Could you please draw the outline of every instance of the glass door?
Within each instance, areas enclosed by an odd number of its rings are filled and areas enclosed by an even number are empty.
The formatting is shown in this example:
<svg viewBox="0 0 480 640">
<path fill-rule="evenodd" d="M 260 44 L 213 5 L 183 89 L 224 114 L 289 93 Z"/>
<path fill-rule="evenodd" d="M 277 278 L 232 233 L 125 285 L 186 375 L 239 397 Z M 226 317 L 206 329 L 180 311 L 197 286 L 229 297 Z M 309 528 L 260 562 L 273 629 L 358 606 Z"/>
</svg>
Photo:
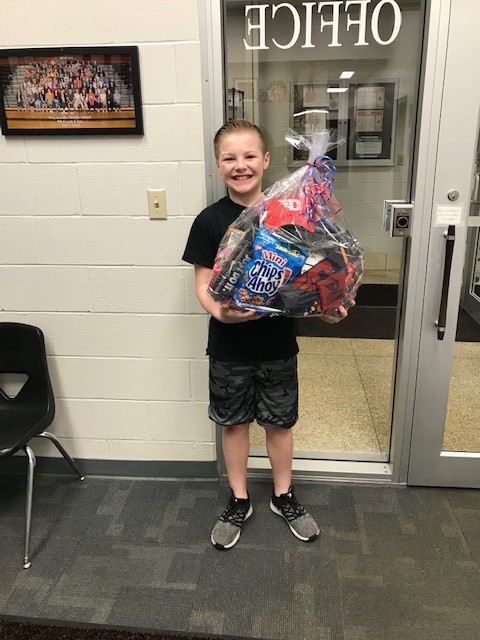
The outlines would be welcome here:
<svg viewBox="0 0 480 640">
<path fill-rule="evenodd" d="M 425 236 L 425 250 L 428 251 L 425 294 L 423 307 L 408 483 L 419 485 L 471 487 L 480 488 L 480 393 L 480 325 L 478 280 L 479 270 L 478 162 L 480 86 L 477 79 L 477 65 L 480 58 L 480 43 L 477 26 L 480 19 L 480 5 L 466 0 L 451 0 L 440 125 L 436 149 L 436 165 L 433 169 L 433 201 L 430 233 Z"/>
<path fill-rule="evenodd" d="M 469 221 L 469 229 L 462 296 L 462 301 L 461 305 L 465 312 L 474 320 L 476 324 L 480 323 L 480 231 L 479 227 L 480 219 L 480 135 L 476 152 L 474 180 L 471 199 Z"/>
<path fill-rule="evenodd" d="M 386 477 L 391 454 L 393 408 L 404 275 L 407 262 L 407 239 L 391 236 L 383 230 L 384 200 L 410 201 L 416 149 L 414 138 L 416 123 L 425 17 L 425 8 L 422 0 L 310 3 L 295 0 L 279 4 L 254 4 L 246 1 L 228 0 L 222 1 L 225 66 L 224 113 L 231 113 L 232 96 L 238 95 L 238 112 L 264 129 L 272 158 L 264 187 L 306 162 L 306 154 L 289 147 L 284 138 L 289 128 L 307 135 L 325 128 L 333 129 L 346 141 L 331 153 L 337 167 L 334 192 L 365 253 L 365 276 L 357 297 L 357 305 L 346 320 L 333 326 L 314 318 L 300 319 L 296 325 L 299 343 L 300 419 L 295 428 L 295 469 L 315 471 L 318 460 L 379 464 L 376 472 Z M 251 449 L 257 464 L 266 456 L 264 430 L 257 427 L 251 429 Z"/>
</svg>

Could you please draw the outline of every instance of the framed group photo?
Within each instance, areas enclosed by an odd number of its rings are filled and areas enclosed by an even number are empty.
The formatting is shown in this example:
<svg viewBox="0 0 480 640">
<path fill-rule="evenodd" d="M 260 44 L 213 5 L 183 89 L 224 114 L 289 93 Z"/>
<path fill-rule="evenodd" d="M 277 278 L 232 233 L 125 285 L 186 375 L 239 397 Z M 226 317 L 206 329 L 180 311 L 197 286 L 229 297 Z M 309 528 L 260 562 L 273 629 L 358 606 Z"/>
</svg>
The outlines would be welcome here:
<svg viewBox="0 0 480 640">
<path fill-rule="evenodd" d="M 3 135 L 46 135 L 143 134 L 143 126 L 138 48 L 133 46 L 103 46 L 99 47 L 80 47 L 13 49 L 0 49 L 0 124 Z"/>
</svg>

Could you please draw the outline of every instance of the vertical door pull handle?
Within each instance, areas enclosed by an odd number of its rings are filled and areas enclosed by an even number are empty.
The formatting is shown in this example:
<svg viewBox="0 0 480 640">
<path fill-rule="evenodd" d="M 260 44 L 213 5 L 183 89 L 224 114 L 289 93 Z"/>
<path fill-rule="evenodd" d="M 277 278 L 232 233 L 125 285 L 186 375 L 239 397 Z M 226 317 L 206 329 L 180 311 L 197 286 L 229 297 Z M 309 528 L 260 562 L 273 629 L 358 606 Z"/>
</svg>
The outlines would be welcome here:
<svg viewBox="0 0 480 640">
<path fill-rule="evenodd" d="M 471 200 L 472 204 L 478 204 L 479 193 L 480 175 L 479 173 L 475 173 L 474 176 L 474 184 L 472 192 L 472 196 Z"/>
<path fill-rule="evenodd" d="M 449 287 L 452 261 L 455 238 L 455 225 L 449 225 L 448 230 L 445 234 L 446 243 L 444 268 L 442 290 L 438 317 L 438 321 L 435 323 L 437 327 L 437 340 L 443 340 L 445 335 L 447 310 Z"/>
</svg>

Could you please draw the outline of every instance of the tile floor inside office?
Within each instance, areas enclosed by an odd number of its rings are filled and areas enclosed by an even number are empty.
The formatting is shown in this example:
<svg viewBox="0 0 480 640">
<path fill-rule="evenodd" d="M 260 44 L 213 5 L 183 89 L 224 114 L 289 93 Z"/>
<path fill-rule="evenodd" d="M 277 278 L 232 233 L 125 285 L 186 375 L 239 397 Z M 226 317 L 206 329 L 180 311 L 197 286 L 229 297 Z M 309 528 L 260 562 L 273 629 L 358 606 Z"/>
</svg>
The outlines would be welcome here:
<svg viewBox="0 0 480 640">
<path fill-rule="evenodd" d="M 391 397 L 394 362 L 394 340 L 305 337 L 298 337 L 300 352 L 298 357 L 300 416 L 294 432 L 295 452 L 298 457 L 370 460 L 388 460 L 390 440 L 391 410 Z M 480 342 L 456 342 L 455 347 L 444 441 L 444 450 L 480 452 L 480 430 L 477 425 L 480 412 Z M 266 455 L 264 430 L 255 425 L 251 432 L 251 445 L 254 455 Z"/>
<path fill-rule="evenodd" d="M 297 491 L 321 526 L 322 538 L 307 545 L 292 536 L 283 520 L 269 511 L 270 483 L 259 480 L 251 483 L 250 491 L 255 510 L 237 546 L 227 552 L 217 551 L 209 542 L 210 530 L 226 499 L 227 487 L 215 481 L 161 481 L 87 477 L 83 483 L 72 476 L 37 475 L 34 499 L 32 566 L 27 571 L 21 568 L 24 516 L 24 477 L 0 475 L 0 615 L 117 625 L 135 628 L 284 640 L 477 640 L 480 626 L 480 491 L 315 483 L 298 484 Z"/>
<path fill-rule="evenodd" d="M 376 340 L 337 338 L 298 337 L 300 352 L 298 358 L 300 415 L 295 430 L 295 450 L 306 457 L 326 457 L 387 460 L 390 436 L 390 399 L 393 370 L 394 342 L 390 340 Z M 260 453 L 265 442 L 264 430 L 257 427 L 251 431 L 251 445 L 254 452 Z"/>
</svg>

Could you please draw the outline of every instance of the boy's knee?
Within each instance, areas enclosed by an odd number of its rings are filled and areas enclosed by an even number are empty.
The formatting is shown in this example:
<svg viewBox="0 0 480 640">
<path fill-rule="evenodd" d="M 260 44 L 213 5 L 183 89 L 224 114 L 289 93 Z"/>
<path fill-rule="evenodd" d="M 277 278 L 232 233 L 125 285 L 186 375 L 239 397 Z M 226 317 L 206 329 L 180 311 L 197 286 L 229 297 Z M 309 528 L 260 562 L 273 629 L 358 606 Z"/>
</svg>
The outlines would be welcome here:
<svg viewBox="0 0 480 640">
<path fill-rule="evenodd" d="M 249 423 L 242 423 L 244 424 L 240 424 L 225 426 L 222 427 L 224 433 L 228 434 L 229 435 L 238 434 L 245 431 L 248 431 L 249 427 Z"/>
<path fill-rule="evenodd" d="M 264 427 L 267 439 L 287 439 L 291 437 L 292 432 L 290 428 L 270 427 Z"/>
</svg>

